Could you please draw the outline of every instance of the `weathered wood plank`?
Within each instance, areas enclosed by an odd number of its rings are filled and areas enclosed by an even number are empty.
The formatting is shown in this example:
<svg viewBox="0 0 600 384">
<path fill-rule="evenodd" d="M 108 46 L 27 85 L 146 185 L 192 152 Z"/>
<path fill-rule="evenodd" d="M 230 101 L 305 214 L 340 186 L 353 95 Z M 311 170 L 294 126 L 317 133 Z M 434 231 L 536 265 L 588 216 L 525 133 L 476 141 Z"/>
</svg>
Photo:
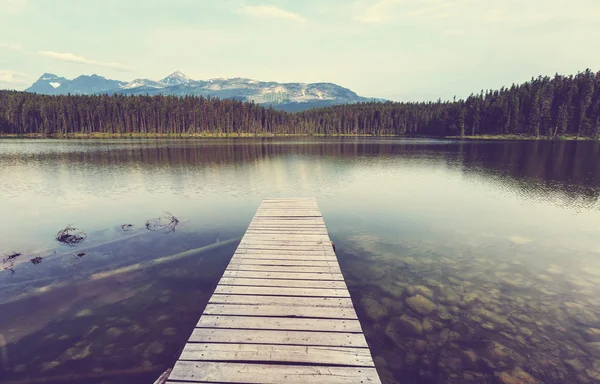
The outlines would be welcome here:
<svg viewBox="0 0 600 384">
<path fill-rule="evenodd" d="M 283 305 L 279 306 L 271 305 L 256 305 L 234 304 L 209 304 L 205 308 L 204 314 L 217 315 L 244 316 L 286 317 L 305 318 L 351 319 L 357 319 L 357 315 L 353 308 L 335 307 L 294 306 L 289 306 Z"/>
<path fill-rule="evenodd" d="M 230 271 L 238 270 L 253 271 L 276 272 L 299 273 L 341 273 L 340 267 L 312 267 L 290 266 L 271 266 L 257 265 L 235 264 L 230 264 L 226 269 Z"/>
<path fill-rule="evenodd" d="M 236 264 L 268 265 L 291 266 L 298 266 L 329 267 L 333 267 L 337 266 L 337 263 L 333 261 L 321 260 L 313 260 L 305 261 L 307 260 L 279 259 L 273 259 L 255 258 L 247 257 L 237 256 L 232 258 L 229 265 Z"/>
<path fill-rule="evenodd" d="M 284 362 L 320 364 L 374 367 L 369 350 L 365 348 L 355 348 L 312 346 L 273 345 L 259 344 L 246 344 L 188 343 L 183 351 L 180 360 L 191 361 L 234 361 L 247 362 L 251 361 L 266 362 Z"/>
<path fill-rule="evenodd" d="M 283 287 L 262 287 L 236 286 L 218 285 L 214 293 L 230 295 L 260 295 L 283 296 L 295 296 L 318 297 L 351 297 L 347 289 L 333 289 L 311 288 Z"/>
<path fill-rule="evenodd" d="M 231 316 L 214 316 L 205 314 L 200 319 L 196 327 L 201 328 L 217 328 L 240 329 L 286 330 L 291 331 L 297 330 L 304 331 L 319 331 L 336 332 L 361 333 L 362 331 L 360 324 L 357 320 L 351 320 L 337 319 L 339 320 L 325 319 L 295 318 L 261 317 Z"/>
<path fill-rule="evenodd" d="M 243 383 L 256 384 L 260 383 L 269 384 L 304 384 L 309 383 L 332 384 L 361 384 L 370 383 L 377 384 L 381 383 L 376 372 L 375 368 L 365 367 L 308 366 L 302 365 L 250 364 L 243 363 L 177 361 L 169 379 L 194 383 L 202 382 Z"/>
<path fill-rule="evenodd" d="M 346 285 L 344 281 L 311 280 L 299 280 L 279 279 L 245 278 L 238 278 L 222 277 L 218 285 L 247 286 L 280 287 L 290 287 L 313 288 L 345 289 L 347 289 Z"/>
<path fill-rule="evenodd" d="M 277 296 L 243 295 L 235 295 L 219 294 L 216 293 L 209 299 L 209 303 L 214 304 L 234 304 L 257 305 L 298 306 L 327 307 L 338 307 L 353 308 L 352 301 L 348 298 L 314 297 Z"/>
<path fill-rule="evenodd" d="M 286 279 L 330 281 L 344 281 L 343 275 L 340 273 L 304 273 L 284 272 L 252 271 L 230 270 L 226 270 L 224 273 L 224 277 L 239 277 L 244 278 L 267 279 Z"/>
<path fill-rule="evenodd" d="M 215 343 L 241 343 L 264 344 L 301 345 L 351 347 L 368 348 L 364 336 L 360 333 L 324 332 L 300 331 L 255 330 L 242 329 L 195 328 L 189 338 L 189 342 Z"/>
<path fill-rule="evenodd" d="M 337 263 L 337 259 L 333 256 L 319 255 L 314 256 L 310 255 L 306 255 L 296 254 L 297 255 L 281 254 L 276 255 L 270 254 L 266 254 L 268 255 L 257 253 L 259 254 L 234 254 L 234 257 L 230 260 L 234 261 L 241 260 L 293 260 L 298 261 L 321 262 L 332 262 Z"/>
</svg>

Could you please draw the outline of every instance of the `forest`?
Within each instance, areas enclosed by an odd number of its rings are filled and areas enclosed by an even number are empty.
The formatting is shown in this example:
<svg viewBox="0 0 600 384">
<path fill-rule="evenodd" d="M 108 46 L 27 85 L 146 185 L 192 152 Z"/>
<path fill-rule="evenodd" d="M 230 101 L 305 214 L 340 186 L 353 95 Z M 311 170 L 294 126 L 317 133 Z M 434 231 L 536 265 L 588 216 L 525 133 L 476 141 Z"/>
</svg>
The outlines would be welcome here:
<svg viewBox="0 0 600 384">
<path fill-rule="evenodd" d="M 447 137 L 513 135 L 554 138 L 571 137 L 600 139 L 600 73 L 588 70 L 575 75 L 533 78 L 523 84 L 472 94 L 465 100 L 426 102 L 378 102 L 341 105 L 295 113 L 290 113 L 264 107 L 251 102 L 190 96 L 65 95 L 52 96 L 13 91 L 0 91 L 0 134 L 5 135 L 161 135 L 266 135 L 274 134 L 305 135 L 416 135 Z"/>
</svg>

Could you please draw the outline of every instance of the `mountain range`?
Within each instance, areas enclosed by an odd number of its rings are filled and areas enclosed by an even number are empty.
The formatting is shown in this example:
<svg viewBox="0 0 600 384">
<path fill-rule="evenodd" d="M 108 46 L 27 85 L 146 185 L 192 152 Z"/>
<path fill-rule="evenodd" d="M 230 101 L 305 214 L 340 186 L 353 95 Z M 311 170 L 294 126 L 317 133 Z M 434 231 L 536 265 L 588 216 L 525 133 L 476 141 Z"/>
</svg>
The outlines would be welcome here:
<svg viewBox="0 0 600 384">
<path fill-rule="evenodd" d="M 107 79 L 97 75 L 82 75 L 72 80 L 49 73 L 45 73 L 25 91 L 30 92 L 53 95 L 64 94 L 82 94 L 86 95 L 97 94 L 152 95 L 160 94 L 182 96 L 188 95 L 205 96 L 251 101 L 263 105 L 271 105 L 278 110 L 297 111 L 340 104 L 345 104 L 380 100 L 359 96 L 351 90 L 332 83 L 284 83 L 257 81 L 245 78 L 222 78 L 206 80 L 193 80 L 180 71 L 176 71 L 166 77 L 157 81 L 146 79 L 136 79 L 130 82 Z"/>
</svg>

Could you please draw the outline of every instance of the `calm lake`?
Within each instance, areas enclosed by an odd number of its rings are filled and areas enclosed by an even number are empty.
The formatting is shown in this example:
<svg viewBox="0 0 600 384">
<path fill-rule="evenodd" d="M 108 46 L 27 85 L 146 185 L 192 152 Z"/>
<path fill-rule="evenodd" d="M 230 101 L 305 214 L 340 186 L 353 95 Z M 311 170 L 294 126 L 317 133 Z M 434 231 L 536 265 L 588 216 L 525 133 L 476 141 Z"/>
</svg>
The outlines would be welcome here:
<svg viewBox="0 0 600 384">
<path fill-rule="evenodd" d="M 466 142 L 418 139 L 349 139 L 163 140 L 0 140 L 0 383 L 150 383 L 175 362 L 261 200 L 270 197 L 317 197 L 380 376 L 384 383 L 429 383 L 504 382 L 587 383 L 600 381 L 600 142 Z M 411 311 L 404 300 L 418 292 L 437 305 L 434 314 L 423 316 Z M 70 246 L 56 242 L 57 232 L 70 225 L 88 235 L 81 243 Z"/>
</svg>

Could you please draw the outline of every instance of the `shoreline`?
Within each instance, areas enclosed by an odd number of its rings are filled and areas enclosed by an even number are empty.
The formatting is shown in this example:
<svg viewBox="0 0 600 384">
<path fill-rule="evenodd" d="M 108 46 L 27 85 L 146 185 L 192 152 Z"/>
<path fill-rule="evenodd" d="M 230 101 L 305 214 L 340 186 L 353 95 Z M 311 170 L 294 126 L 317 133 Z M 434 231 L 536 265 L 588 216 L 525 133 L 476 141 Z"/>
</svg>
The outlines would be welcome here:
<svg viewBox="0 0 600 384">
<path fill-rule="evenodd" d="M 230 134 L 225 133 L 175 134 L 145 133 L 109 134 L 101 133 L 81 134 L 81 133 L 61 135 L 53 134 L 46 135 L 38 134 L 4 134 L 0 133 L 0 139 L 6 138 L 25 139 L 154 139 L 221 139 L 225 138 L 229 139 L 234 138 L 281 138 L 285 137 L 306 138 L 334 138 L 346 137 L 363 138 L 369 137 L 378 138 L 437 139 L 441 140 L 492 141 L 502 140 L 509 141 L 600 141 L 600 138 L 596 138 L 569 136 L 562 136 L 549 138 L 545 136 L 507 135 L 494 135 L 456 136 L 401 135 L 341 134 L 332 135 L 320 134 L 267 134 L 240 133 Z"/>
</svg>

